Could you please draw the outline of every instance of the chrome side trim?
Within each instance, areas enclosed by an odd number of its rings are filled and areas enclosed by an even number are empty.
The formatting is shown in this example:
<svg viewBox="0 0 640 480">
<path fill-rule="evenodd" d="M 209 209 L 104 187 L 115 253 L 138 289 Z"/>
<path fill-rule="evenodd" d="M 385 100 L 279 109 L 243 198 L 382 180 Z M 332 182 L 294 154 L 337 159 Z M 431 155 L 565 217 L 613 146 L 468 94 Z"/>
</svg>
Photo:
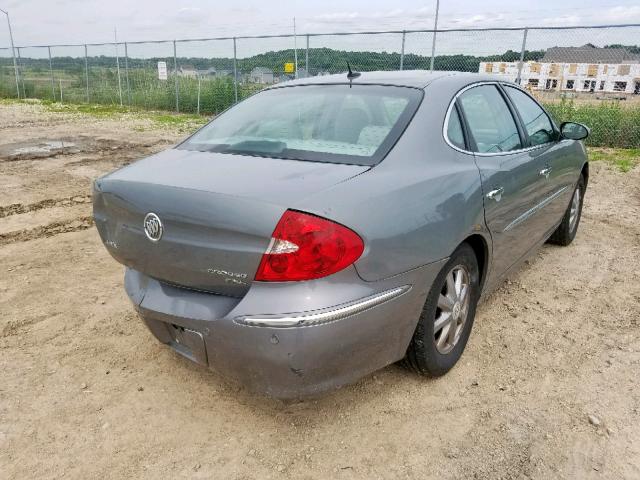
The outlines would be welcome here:
<svg viewBox="0 0 640 480">
<path fill-rule="evenodd" d="M 506 226 L 503 231 L 505 232 L 510 230 L 514 228 L 518 225 L 526 220 L 534 214 L 543 208 L 552 201 L 556 198 L 567 189 L 566 185 L 545 199 L 541 202 L 525 212 L 518 217 Z"/>
<path fill-rule="evenodd" d="M 360 313 L 398 297 L 406 293 L 411 289 L 411 285 L 406 285 L 389 290 L 355 301 L 355 302 L 334 307 L 329 310 L 317 312 L 305 312 L 298 314 L 284 314 L 283 316 L 273 315 L 244 316 L 234 319 L 235 322 L 246 326 L 269 327 L 285 328 L 290 327 L 301 327 L 314 326 L 340 320 Z"/>
<path fill-rule="evenodd" d="M 505 152 L 492 152 L 488 153 L 474 152 L 463 149 L 453 144 L 449 139 L 447 133 L 450 115 L 456 101 L 460 95 L 473 88 L 484 85 L 505 85 L 523 90 L 516 84 L 503 81 L 492 81 L 481 81 L 468 85 L 457 92 L 451 101 L 447 110 L 445 117 L 442 134 L 445 141 L 450 147 L 459 152 L 469 155 L 474 155 L 477 157 L 488 157 L 512 155 L 519 154 L 547 147 L 553 144 L 553 141 L 542 144 Z M 548 115 L 545 109 L 542 110 Z"/>
</svg>

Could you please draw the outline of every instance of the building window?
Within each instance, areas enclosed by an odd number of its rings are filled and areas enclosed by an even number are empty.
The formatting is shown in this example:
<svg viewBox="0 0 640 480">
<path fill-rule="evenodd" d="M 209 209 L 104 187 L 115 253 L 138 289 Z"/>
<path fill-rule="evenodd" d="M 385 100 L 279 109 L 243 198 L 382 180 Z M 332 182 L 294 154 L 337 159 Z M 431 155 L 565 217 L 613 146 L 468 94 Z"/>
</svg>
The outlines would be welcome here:
<svg viewBox="0 0 640 480">
<path fill-rule="evenodd" d="M 597 74 L 598 69 L 598 65 L 594 64 L 592 64 L 588 66 L 588 68 L 587 75 L 591 77 L 595 77 Z"/>
<path fill-rule="evenodd" d="M 574 88 L 574 85 L 575 81 L 573 80 L 567 80 L 566 85 L 566 89 L 571 90 L 575 89 Z"/>
<path fill-rule="evenodd" d="M 539 79 L 529 79 L 528 81 L 528 85 L 532 88 L 538 88 L 539 84 Z"/>
<path fill-rule="evenodd" d="M 569 70 L 569 74 L 571 74 L 575 75 L 577 72 L 577 64 L 575 63 L 571 64 L 570 63 Z"/>
<path fill-rule="evenodd" d="M 608 67 L 609 67 L 608 65 L 604 65 L 603 68 L 603 74 L 607 74 L 608 72 Z"/>
<path fill-rule="evenodd" d="M 546 80 L 545 89 L 549 90 L 550 89 L 556 89 L 557 87 L 557 79 L 548 79 Z"/>
<path fill-rule="evenodd" d="M 531 63 L 530 70 L 533 73 L 540 73 L 541 67 L 540 63 Z"/>
<path fill-rule="evenodd" d="M 618 68 L 617 74 L 620 76 L 629 75 L 630 71 L 630 65 L 619 65 Z"/>
<path fill-rule="evenodd" d="M 599 90 L 604 90 L 605 86 L 605 81 L 600 81 L 599 88 Z"/>
<path fill-rule="evenodd" d="M 616 81 L 618 82 L 614 82 L 614 86 L 613 90 L 617 92 L 622 92 L 626 91 L 627 83 L 628 82 L 624 82 Z"/>
<path fill-rule="evenodd" d="M 551 76 L 557 76 L 558 74 L 558 65 L 556 64 L 552 64 L 550 65 L 549 74 Z"/>
<path fill-rule="evenodd" d="M 487 63 L 485 66 L 485 72 L 487 73 L 491 73 L 493 70 L 493 64 L 491 63 Z"/>
<path fill-rule="evenodd" d="M 501 63 L 499 66 L 499 72 L 501 73 L 505 73 L 506 71 L 506 65 L 505 63 Z"/>
</svg>

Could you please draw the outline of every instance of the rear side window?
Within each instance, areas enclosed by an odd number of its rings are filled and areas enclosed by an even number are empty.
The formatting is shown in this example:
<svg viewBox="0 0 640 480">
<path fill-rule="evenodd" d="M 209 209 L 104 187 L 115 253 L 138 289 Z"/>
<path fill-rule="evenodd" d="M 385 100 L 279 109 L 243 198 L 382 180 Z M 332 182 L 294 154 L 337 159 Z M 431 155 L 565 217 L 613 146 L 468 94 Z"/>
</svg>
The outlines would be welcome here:
<svg viewBox="0 0 640 480">
<path fill-rule="evenodd" d="M 525 93 L 513 87 L 504 86 L 518 111 L 521 117 L 529 137 L 532 146 L 544 144 L 553 141 L 554 135 L 554 130 L 550 119 L 541 107 Z"/>
<path fill-rule="evenodd" d="M 451 110 L 447 127 L 447 137 L 451 143 L 461 149 L 465 149 L 465 144 L 463 131 L 460 119 L 457 110 L 454 106 Z"/>
<path fill-rule="evenodd" d="M 375 165 L 385 156 L 403 132 L 422 99 L 422 91 L 415 88 L 373 85 L 344 85 L 334 84 L 285 87 L 266 90 L 246 99 L 219 116 L 178 147 L 182 149 L 297 160 L 368 165 Z"/>
<path fill-rule="evenodd" d="M 459 98 L 471 134 L 477 146 L 477 153 L 498 153 L 521 149 L 522 145 L 515 121 L 504 99 L 495 85 L 481 85 L 465 91 Z"/>
</svg>

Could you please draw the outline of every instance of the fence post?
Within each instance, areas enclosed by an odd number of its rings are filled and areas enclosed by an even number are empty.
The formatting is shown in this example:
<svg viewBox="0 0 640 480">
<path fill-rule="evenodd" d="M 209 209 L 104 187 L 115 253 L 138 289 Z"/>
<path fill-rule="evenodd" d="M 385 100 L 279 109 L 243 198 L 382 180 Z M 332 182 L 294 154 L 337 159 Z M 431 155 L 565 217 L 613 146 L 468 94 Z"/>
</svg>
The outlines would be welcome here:
<svg viewBox="0 0 640 480">
<path fill-rule="evenodd" d="M 62 79 L 59 79 L 60 98 L 60 103 L 63 103 L 63 96 L 62 83 Z"/>
<path fill-rule="evenodd" d="M 200 105 L 201 85 L 201 77 L 202 76 L 198 75 L 198 79 L 197 98 L 197 113 L 199 116 L 200 112 Z"/>
<path fill-rule="evenodd" d="M 5 10 L 1 11 L 6 14 L 9 33 L 12 54 L 15 79 L 16 84 L 17 98 L 20 99 L 19 77 L 18 68 L 16 60 L 16 50 L 14 46 L 13 36 L 12 31 L 9 14 Z"/>
<path fill-rule="evenodd" d="M 125 75 L 127 94 L 127 100 L 128 106 L 131 106 L 131 102 L 130 87 L 129 78 L 128 57 L 128 47 L 127 42 L 124 43 L 125 53 Z"/>
<path fill-rule="evenodd" d="M 434 64 L 436 45 L 436 40 L 438 20 L 439 8 L 439 0 L 436 0 L 436 8 L 433 33 L 432 46 L 430 66 L 430 71 L 433 72 L 434 68 Z"/>
<path fill-rule="evenodd" d="M 403 70 L 404 64 L 405 43 L 406 31 L 403 30 L 402 35 L 401 53 L 400 58 L 400 70 Z"/>
<path fill-rule="evenodd" d="M 85 79 L 86 97 L 86 101 L 88 104 L 90 100 L 89 97 L 89 84 L 88 63 L 88 51 L 86 43 L 84 46 L 85 60 Z"/>
<path fill-rule="evenodd" d="M 21 58 L 20 47 L 16 47 L 17 52 L 18 56 L 18 63 L 19 69 L 20 79 L 22 86 L 23 99 L 24 98 L 26 98 L 26 93 L 25 89 L 24 76 L 22 71 Z"/>
<path fill-rule="evenodd" d="M 294 67 L 295 69 L 294 74 L 294 78 L 297 79 L 298 77 L 298 58 L 297 39 L 295 19 L 295 16 L 293 20 L 294 34 Z"/>
<path fill-rule="evenodd" d="M 309 36 L 307 33 L 306 37 L 306 41 L 305 60 L 305 69 L 307 73 L 308 76 L 310 76 L 309 63 Z"/>
<path fill-rule="evenodd" d="M 179 113 L 179 93 L 178 78 L 177 55 L 176 41 L 174 39 L 173 44 L 174 62 L 174 66 L 175 78 L 174 76 L 175 88 L 176 110 L 177 113 Z"/>
<path fill-rule="evenodd" d="M 115 46 L 116 56 L 117 75 L 118 83 L 118 88 L 120 104 L 121 108 L 123 105 L 122 89 L 121 82 L 120 68 L 119 59 L 118 44 L 116 40 Z"/>
<path fill-rule="evenodd" d="M 528 32 L 528 28 L 525 28 L 524 30 L 521 50 L 520 59 L 518 66 L 518 72 L 516 80 L 516 83 L 521 84 L 521 75 L 523 66 L 525 51 Z"/>
<path fill-rule="evenodd" d="M 55 96 L 55 87 L 53 70 L 52 65 L 51 47 L 49 46 L 47 47 L 48 51 L 49 65 L 50 72 L 50 76 L 52 92 L 53 101 L 55 102 L 56 97 Z"/>
<path fill-rule="evenodd" d="M 233 60 L 234 82 L 234 87 L 235 103 L 239 102 L 238 101 L 238 92 L 237 65 L 237 56 L 236 41 L 236 37 L 233 37 L 233 49 L 234 55 Z"/>
</svg>

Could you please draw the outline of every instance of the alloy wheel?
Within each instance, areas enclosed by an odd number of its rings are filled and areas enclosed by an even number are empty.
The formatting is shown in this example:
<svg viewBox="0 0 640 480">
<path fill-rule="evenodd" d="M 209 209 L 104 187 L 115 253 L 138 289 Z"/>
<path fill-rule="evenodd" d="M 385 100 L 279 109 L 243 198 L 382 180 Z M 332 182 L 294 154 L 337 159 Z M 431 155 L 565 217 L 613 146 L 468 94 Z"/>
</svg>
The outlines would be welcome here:
<svg viewBox="0 0 640 480">
<path fill-rule="evenodd" d="M 470 275 L 465 266 L 459 265 L 452 268 L 447 275 L 439 296 L 434 323 L 434 341 L 437 351 L 442 354 L 447 354 L 455 347 L 460 338 L 467 320 L 470 302 Z"/>
<path fill-rule="evenodd" d="M 569 232 L 573 232 L 575 228 L 577 223 L 578 215 L 580 204 L 580 187 L 576 188 L 571 204 L 569 215 Z"/>
</svg>

